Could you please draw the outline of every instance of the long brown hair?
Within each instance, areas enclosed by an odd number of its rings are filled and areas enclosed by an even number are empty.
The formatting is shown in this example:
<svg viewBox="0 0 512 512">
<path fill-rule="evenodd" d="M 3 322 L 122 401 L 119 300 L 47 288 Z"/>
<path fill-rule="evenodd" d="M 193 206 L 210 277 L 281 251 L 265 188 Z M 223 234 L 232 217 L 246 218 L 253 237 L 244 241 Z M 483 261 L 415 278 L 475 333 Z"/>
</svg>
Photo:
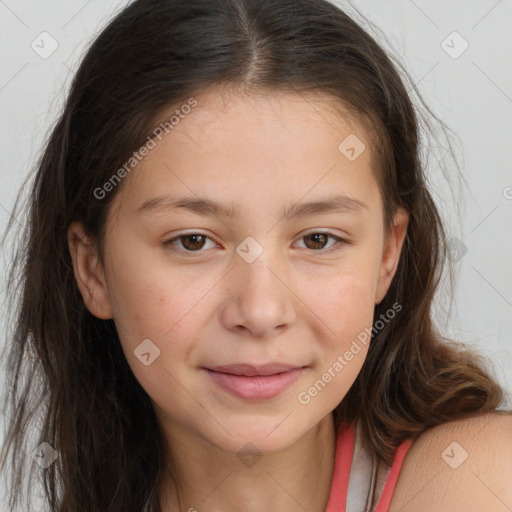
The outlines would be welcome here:
<svg viewBox="0 0 512 512">
<path fill-rule="evenodd" d="M 165 460 L 165 442 L 149 398 L 135 378 L 123 354 L 113 320 L 96 319 L 86 308 L 74 278 L 66 231 L 74 220 L 82 221 L 102 251 L 107 212 L 122 183 L 100 200 L 95 194 L 153 132 L 155 116 L 169 105 L 178 105 L 215 84 L 228 84 L 253 89 L 325 93 L 363 122 L 372 135 L 376 177 L 384 202 L 386 227 L 390 228 L 393 211 L 402 205 L 411 215 L 397 273 L 384 300 L 375 307 L 375 319 L 398 303 L 404 308 L 395 318 L 372 336 L 366 360 L 352 387 L 334 411 L 335 425 L 359 419 L 370 450 L 389 464 L 399 443 L 438 424 L 498 409 L 505 396 L 482 357 L 443 337 L 432 321 L 432 302 L 444 268 L 451 269 L 443 223 L 427 185 L 425 166 L 420 157 L 420 117 L 409 95 L 415 93 L 432 119 L 443 125 L 424 103 L 412 81 L 370 35 L 340 9 L 324 0 L 136 0 L 119 13 L 104 29 L 89 48 L 75 76 L 63 110 L 48 139 L 27 196 L 27 219 L 18 239 L 9 278 L 10 317 L 14 320 L 8 338 L 6 410 L 10 421 L 2 454 L 3 468 L 11 452 L 12 474 L 10 505 L 12 511 L 22 495 L 22 483 L 33 448 L 46 441 L 58 454 L 57 460 L 43 471 L 44 495 L 52 512 L 139 512 L 154 499 Z M 406 89 L 404 78 L 412 85 L 410 94 Z"/>
</svg>

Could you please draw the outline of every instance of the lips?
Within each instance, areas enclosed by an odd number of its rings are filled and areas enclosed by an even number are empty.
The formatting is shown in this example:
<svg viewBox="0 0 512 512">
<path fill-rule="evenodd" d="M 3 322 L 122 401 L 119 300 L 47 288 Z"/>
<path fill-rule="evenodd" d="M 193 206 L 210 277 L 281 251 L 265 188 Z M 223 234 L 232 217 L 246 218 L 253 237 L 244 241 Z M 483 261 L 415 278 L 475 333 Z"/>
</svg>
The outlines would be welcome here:
<svg viewBox="0 0 512 512">
<path fill-rule="evenodd" d="M 245 364 L 211 367 L 213 368 L 203 368 L 209 379 L 215 383 L 219 388 L 228 393 L 239 398 L 249 401 L 259 401 L 268 400 L 276 397 L 292 386 L 301 376 L 306 371 L 306 367 L 289 365 L 280 363 L 270 363 L 264 365 L 256 366 Z"/>
<path fill-rule="evenodd" d="M 234 375 L 245 376 L 262 376 L 273 375 L 285 372 L 302 367 L 302 366 L 291 365 L 279 363 L 269 363 L 257 366 L 246 364 L 240 364 L 207 368 L 207 369 L 212 371 Z"/>
</svg>

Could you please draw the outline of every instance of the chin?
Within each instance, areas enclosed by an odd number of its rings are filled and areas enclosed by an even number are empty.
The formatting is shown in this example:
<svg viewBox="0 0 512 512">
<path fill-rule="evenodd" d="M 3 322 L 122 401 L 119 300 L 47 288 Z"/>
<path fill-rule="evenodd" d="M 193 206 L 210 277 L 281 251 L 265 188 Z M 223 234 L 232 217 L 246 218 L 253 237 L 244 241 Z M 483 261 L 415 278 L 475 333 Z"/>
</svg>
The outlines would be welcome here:
<svg viewBox="0 0 512 512">
<path fill-rule="evenodd" d="M 216 431 L 214 438 L 208 437 L 211 442 L 221 449 L 239 455 L 239 452 L 272 453 L 278 452 L 286 448 L 298 440 L 305 432 L 303 426 L 300 428 L 288 419 L 283 422 L 284 417 L 263 419 L 257 420 L 249 418 L 245 421 L 237 422 L 230 422 L 226 423 L 229 434 L 222 429 Z"/>
</svg>

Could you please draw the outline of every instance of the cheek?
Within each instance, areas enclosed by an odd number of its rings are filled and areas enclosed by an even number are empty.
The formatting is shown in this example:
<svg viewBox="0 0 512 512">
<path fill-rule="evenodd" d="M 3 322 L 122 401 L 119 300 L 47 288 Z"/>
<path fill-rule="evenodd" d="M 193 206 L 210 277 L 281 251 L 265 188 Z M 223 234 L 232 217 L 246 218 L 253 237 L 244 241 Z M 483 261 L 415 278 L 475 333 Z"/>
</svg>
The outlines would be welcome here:
<svg viewBox="0 0 512 512">
<path fill-rule="evenodd" d="M 326 275 L 309 280 L 301 285 L 298 293 L 313 314 L 319 318 L 325 329 L 324 334 L 329 334 L 333 341 L 334 346 L 339 346 L 340 342 L 354 335 L 372 323 L 375 303 L 376 270 L 369 261 L 367 266 L 361 262 L 353 265 L 341 267 Z"/>
<path fill-rule="evenodd" d="M 144 255 L 132 252 L 123 254 L 111 254 L 110 272 L 108 276 L 109 288 L 115 324 L 125 356 L 135 375 L 142 385 L 158 377 L 154 370 L 160 366 L 168 351 L 172 349 L 173 355 L 184 348 L 180 346 L 179 340 L 184 338 L 179 331 L 181 327 L 180 319 L 186 316 L 186 304 L 183 298 L 184 283 L 179 283 L 175 277 L 163 274 L 161 269 L 156 268 L 144 259 Z M 164 343 L 164 339 L 174 339 L 177 343 Z M 142 356 L 148 352 L 151 356 Z M 144 365 L 151 360 L 151 365 Z"/>
<path fill-rule="evenodd" d="M 151 398 L 165 404 L 170 394 L 178 394 L 180 390 L 181 374 L 184 361 L 188 360 L 195 344 L 190 343 L 191 335 L 187 326 L 187 320 L 192 319 L 194 312 L 193 304 L 199 301 L 193 300 L 181 291 L 177 293 L 176 290 L 183 290 L 184 282 L 181 287 L 171 280 L 166 281 L 149 273 L 131 275 L 130 280 L 119 282 L 116 305 L 114 310 L 115 320 L 122 348 L 128 363 L 135 377 Z M 187 396 L 182 398 L 186 402 Z"/>
<path fill-rule="evenodd" d="M 178 379 L 184 370 L 183 361 L 194 360 L 198 334 L 204 327 L 216 310 L 215 285 L 222 276 L 216 273 L 198 275 L 197 270 L 185 272 L 182 267 L 163 264 L 153 258 L 150 265 L 146 263 L 142 254 L 118 257 L 116 268 L 110 277 L 114 299 L 113 304 L 114 316 L 122 347 L 129 364 L 140 383 L 157 394 L 162 382 L 169 382 L 168 370 Z M 136 357 L 143 342 L 159 356 L 147 367 Z"/>
<path fill-rule="evenodd" d="M 136 340 L 154 337 L 160 337 L 174 325 L 185 312 L 184 298 L 193 287 L 193 283 L 188 285 L 179 269 L 164 265 L 160 259 L 155 257 L 155 249 L 143 250 L 135 239 L 130 241 L 129 234 L 120 238 L 125 241 L 114 244 L 110 256 L 108 279 L 109 285 L 109 293 L 115 318 L 127 332 L 129 337 Z M 124 249 L 131 246 L 137 248 L 129 251 Z"/>
<path fill-rule="evenodd" d="M 298 397 L 300 404 L 314 403 L 325 410 L 332 410 L 342 400 L 357 377 L 366 358 L 371 338 L 375 301 L 375 270 L 366 266 L 366 272 L 353 266 L 333 275 L 329 279 L 315 280 L 323 285 L 318 288 L 314 288 L 315 292 L 303 290 L 304 302 L 311 305 L 312 312 L 317 319 L 315 324 L 317 327 L 316 338 L 322 345 L 316 371 L 309 381 L 310 387 L 301 390 L 303 394 Z"/>
</svg>

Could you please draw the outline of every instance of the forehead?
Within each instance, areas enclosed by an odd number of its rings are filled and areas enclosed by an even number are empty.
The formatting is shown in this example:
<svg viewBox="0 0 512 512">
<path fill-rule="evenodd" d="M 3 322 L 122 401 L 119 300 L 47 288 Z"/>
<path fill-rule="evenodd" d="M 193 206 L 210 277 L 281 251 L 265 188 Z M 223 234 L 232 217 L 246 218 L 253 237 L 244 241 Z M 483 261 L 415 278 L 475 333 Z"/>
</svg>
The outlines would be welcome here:
<svg viewBox="0 0 512 512">
<path fill-rule="evenodd" d="M 356 118 L 355 114 L 341 102 L 322 92 L 310 92 L 260 91 L 256 93 L 247 93 L 225 86 L 216 86 L 195 97 L 197 104 L 194 110 L 178 119 L 174 116 L 176 123 L 168 138 L 181 139 L 193 136 L 198 143 L 213 146 L 219 143 L 236 142 L 231 149 L 235 151 L 240 147 L 247 150 L 250 142 L 269 143 L 288 140 L 292 142 L 294 137 L 304 143 L 310 140 L 310 144 L 295 147 L 297 154 L 311 146 L 318 146 L 320 136 L 325 144 L 333 144 L 337 147 L 344 133 L 358 133 L 361 138 L 367 139 L 368 135 L 360 120 Z M 168 120 L 172 114 L 179 111 L 179 104 L 162 111 L 155 119 L 155 124 Z"/>
<path fill-rule="evenodd" d="M 370 136 L 359 121 L 340 103 L 324 94 L 277 92 L 252 94 L 216 87 L 193 97 L 196 104 L 192 109 L 180 109 L 180 104 L 163 109 L 155 119 L 155 126 L 173 120 L 172 128 L 154 140 L 156 145 L 136 166 L 123 185 L 123 200 L 138 201 L 167 192 L 175 193 L 177 188 L 189 195 L 209 195 L 220 199 L 238 197 L 241 201 L 255 195 L 266 195 L 278 191 L 296 199 L 341 185 L 347 190 L 356 188 L 373 192 L 376 185 L 373 175 Z M 359 154 L 353 159 L 354 150 Z"/>
</svg>

